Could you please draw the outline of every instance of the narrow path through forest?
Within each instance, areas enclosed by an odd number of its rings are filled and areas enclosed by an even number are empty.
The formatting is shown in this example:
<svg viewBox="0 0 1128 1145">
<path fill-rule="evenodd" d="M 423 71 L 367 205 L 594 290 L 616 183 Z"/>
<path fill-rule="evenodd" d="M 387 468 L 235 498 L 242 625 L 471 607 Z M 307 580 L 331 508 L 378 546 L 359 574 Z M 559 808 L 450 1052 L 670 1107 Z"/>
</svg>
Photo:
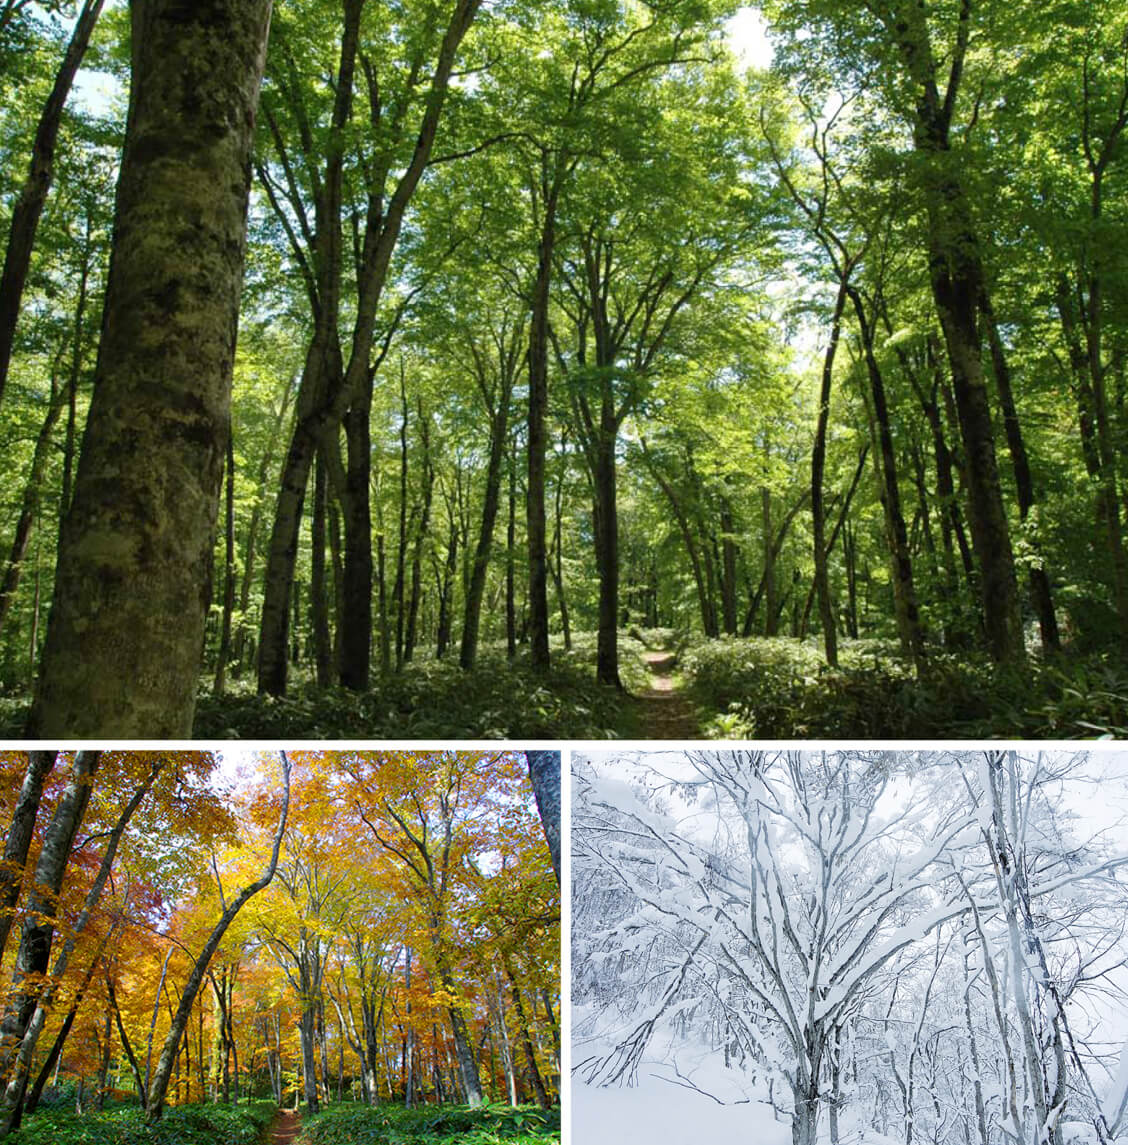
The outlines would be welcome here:
<svg viewBox="0 0 1128 1145">
<path fill-rule="evenodd" d="M 673 672 L 677 659 L 677 652 L 669 650 L 649 650 L 640 654 L 650 673 L 650 688 L 634 697 L 635 713 L 639 736 L 648 739 L 700 739 L 699 723 L 692 704 L 676 687 Z"/>
<path fill-rule="evenodd" d="M 272 1145 L 292 1145 L 299 1135 L 301 1126 L 301 1117 L 299 1111 L 280 1111 L 271 1128 L 269 1140 Z"/>
</svg>

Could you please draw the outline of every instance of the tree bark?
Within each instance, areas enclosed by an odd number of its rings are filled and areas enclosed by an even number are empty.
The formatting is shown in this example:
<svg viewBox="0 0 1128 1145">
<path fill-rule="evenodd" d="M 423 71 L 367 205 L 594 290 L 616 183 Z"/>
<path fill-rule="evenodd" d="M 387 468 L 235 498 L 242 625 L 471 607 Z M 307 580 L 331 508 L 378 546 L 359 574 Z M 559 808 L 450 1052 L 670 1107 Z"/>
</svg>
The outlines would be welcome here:
<svg viewBox="0 0 1128 1145">
<path fill-rule="evenodd" d="M 56 751 L 33 751 L 28 753 L 28 765 L 9 828 L 0 873 L 0 961 L 6 947 L 22 885 L 24 870 L 45 781 L 55 766 L 57 755 Z"/>
<path fill-rule="evenodd" d="M 561 881 L 560 838 L 561 794 L 561 753 L 553 751 L 525 751 L 527 763 L 537 805 L 558 885 Z"/>
<path fill-rule="evenodd" d="M 22 1042 L 44 986 L 44 976 L 48 968 L 60 893 L 75 834 L 84 818 L 101 752 L 78 752 L 73 762 L 70 776 L 45 834 L 27 900 L 26 915 L 16 960 L 13 989 L 0 1024 L 0 1076 L 10 1076 L 14 1054 Z"/>
<path fill-rule="evenodd" d="M 230 393 L 244 259 L 250 152 L 272 0 L 243 0 L 186 6 L 176 0 L 146 0 L 134 6 L 131 106 L 118 189 L 114 241 L 95 384 L 75 492 L 60 540 L 55 595 L 31 726 L 33 736 L 183 738 L 191 733 L 211 576 L 212 552 L 225 446 L 230 427 Z M 189 229 L 177 220 L 197 220 Z"/>
<path fill-rule="evenodd" d="M 842 316 L 847 298 L 848 272 L 844 272 L 841 277 L 831 322 L 830 340 L 824 354 L 814 447 L 812 451 L 811 474 L 811 505 L 813 524 L 815 580 L 826 661 L 831 668 L 837 667 L 837 634 L 831 599 L 827 562 L 828 555 L 825 543 L 825 512 L 823 494 L 827 435 L 833 367 L 840 335 Z"/>
<path fill-rule="evenodd" d="M 0 276 L 0 403 L 2 401 L 10 365 L 21 304 L 39 223 L 53 180 L 55 152 L 65 105 L 105 0 L 86 0 L 80 11 L 67 48 L 40 116 L 27 177 L 13 211 L 3 270 Z"/>
<path fill-rule="evenodd" d="M 283 836 L 288 815 L 290 795 L 290 764 L 285 752 L 280 752 L 284 792 L 283 804 L 273 841 L 270 859 L 260 878 L 247 885 L 225 909 L 195 961 L 181 994 L 179 1005 L 174 1015 L 149 1087 L 146 1115 L 147 1123 L 152 1124 L 162 1117 L 167 1090 L 182 1038 L 210 961 L 227 930 L 247 901 L 270 883 L 276 870 Z"/>
</svg>

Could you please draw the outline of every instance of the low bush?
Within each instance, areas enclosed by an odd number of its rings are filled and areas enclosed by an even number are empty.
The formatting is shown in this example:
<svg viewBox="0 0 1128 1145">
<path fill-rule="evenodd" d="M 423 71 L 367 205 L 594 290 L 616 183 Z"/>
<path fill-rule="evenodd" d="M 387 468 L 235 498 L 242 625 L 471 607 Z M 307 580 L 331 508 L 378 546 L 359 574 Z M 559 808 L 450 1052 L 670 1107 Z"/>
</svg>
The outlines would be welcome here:
<svg viewBox="0 0 1128 1145">
<path fill-rule="evenodd" d="M 7 1138 L 9 1145 L 245 1145 L 253 1145 L 262 1139 L 277 1110 L 272 1102 L 251 1102 L 234 1107 L 211 1104 L 193 1104 L 170 1108 L 154 1127 L 145 1126 L 144 1111 L 137 1107 L 107 1110 L 79 1115 L 70 1110 L 44 1108 L 28 1118 L 19 1130 Z"/>
<path fill-rule="evenodd" d="M 942 653 L 932 655 L 925 673 L 918 679 L 890 641 L 846 641 L 840 649 L 840 668 L 830 671 L 823 662 L 821 648 L 815 641 L 758 638 L 711 640 L 694 645 L 681 660 L 692 698 L 705 709 L 717 713 L 705 729 L 714 738 L 1087 738 L 1128 735 L 1128 669 L 1099 654 L 1044 663 L 1034 660 L 1020 668 L 1002 668 L 985 659 Z"/>
<path fill-rule="evenodd" d="M 559 1108 L 545 1111 L 533 1107 L 487 1106 L 475 1107 L 422 1107 L 408 1110 L 400 1106 L 335 1105 L 303 1121 L 300 1145 L 442 1145 L 448 1143 L 462 1145 L 541 1145 L 559 1140 L 560 1128 Z"/>
<path fill-rule="evenodd" d="M 376 678 L 369 693 L 356 693 L 337 688 L 322 692 L 302 688 L 285 698 L 258 696 L 247 686 L 218 699 L 206 693 L 199 698 L 194 734 L 198 738 L 538 738 L 599 739 L 614 736 L 619 723 L 619 695 L 594 681 L 594 639 L 578 638 L 572 652 L 554 648 L 551 672 L 542 677 L 533 672 L 524 651 L 510 662 L 503 647 L 483 647 L 473 672 L 462 671 L 454 659 L 425 659 L 405 665 L 402 672 L 383 680 Z"/>
</svg>

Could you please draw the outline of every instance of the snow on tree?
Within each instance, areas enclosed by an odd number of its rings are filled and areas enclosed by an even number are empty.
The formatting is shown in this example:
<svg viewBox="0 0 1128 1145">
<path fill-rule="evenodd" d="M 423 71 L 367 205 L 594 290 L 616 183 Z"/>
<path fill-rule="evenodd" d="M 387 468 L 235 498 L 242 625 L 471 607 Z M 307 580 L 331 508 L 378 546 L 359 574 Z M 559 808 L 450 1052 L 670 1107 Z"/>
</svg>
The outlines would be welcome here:
<svg viewBox="0 0 1128 1145">
<path fill-rule="evenodd" d="M 1086 767 L 1086 756 L 995 752 L 768 751 L 730 750 L 595 758 L 575 763 L 573 816 L 575 1073 L 586 1085 L 635 1085 L 651 1073 L 722 1102 L 747 1102 L 789 1126 L 792 1145 L 845 1145 L 862 1131 L 903 1142 L 1065 1145 L 1082 1130 L 1101 1142 L 1114 1141 L 1115 1117 L 1103 1114 L 1096 1084 L 1102 1066 L 1089 1038 L 1097 1022 L 1090 1000 L 1113 991 L 1128 1012 L 1112 970 L 1126 950 L 1113 916 L 1124 911 L 1124 886 L 1115 879 L 1126 857 L 1078 841 L 1061 801 L 1063 789 Z"/>
</svg>

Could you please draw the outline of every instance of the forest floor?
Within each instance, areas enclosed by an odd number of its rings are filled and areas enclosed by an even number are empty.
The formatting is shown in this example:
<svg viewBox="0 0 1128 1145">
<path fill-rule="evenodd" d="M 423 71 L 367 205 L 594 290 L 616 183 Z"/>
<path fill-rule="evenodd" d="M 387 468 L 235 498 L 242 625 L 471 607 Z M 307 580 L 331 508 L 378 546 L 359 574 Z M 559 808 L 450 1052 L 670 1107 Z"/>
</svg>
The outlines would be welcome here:
<svg viewBox="0 0 1128 1145">
<path fill-rule="evenodd" d="M 689 740 L 701 738 L 700 723 L 695 708 L 680 689 L 674 673 L 678 655 L 674 650 L 644 650 L 641 658 L 650 675 L 648 688 L 633 696 L 630 702 L 631 723 L 636 722 L 638 738 L 653 739 Z"/>
<path fill-rule="evenodd" d="M 297 1139 L 301 1129 L 301 1116 L 299 1111 L 286 1111 L 280 1110 L 278 1115 L 271 1127 L 269 1141 L 273 1145 L 289 1145 Z"/>
</svg>

